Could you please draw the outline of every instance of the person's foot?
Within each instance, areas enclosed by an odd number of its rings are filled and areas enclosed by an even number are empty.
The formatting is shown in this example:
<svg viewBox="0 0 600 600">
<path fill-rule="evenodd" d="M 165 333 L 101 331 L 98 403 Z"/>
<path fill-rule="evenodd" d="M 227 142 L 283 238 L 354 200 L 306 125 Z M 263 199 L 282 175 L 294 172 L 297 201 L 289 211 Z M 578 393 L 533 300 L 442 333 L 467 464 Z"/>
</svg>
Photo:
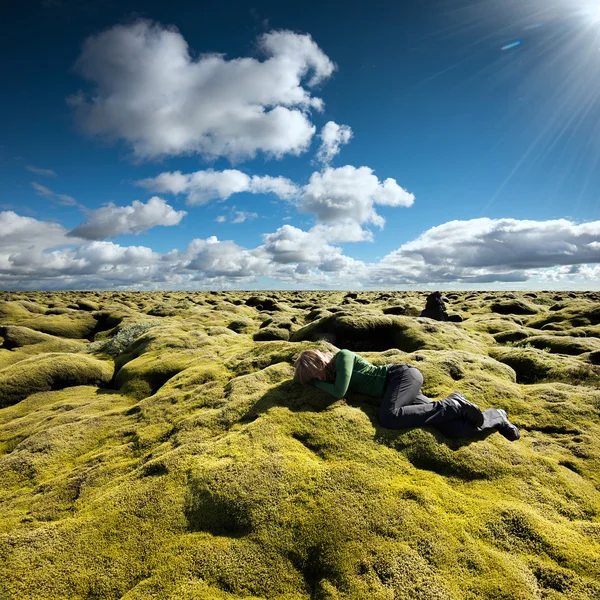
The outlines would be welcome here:
<svg viewBox="0 0 600 600">
<path fill-rule="evenodd" d="M 484 425 L 484 417 L 483 413 L 478 406 L 470 402 L 459 392 L 453 392 L 447 398 L 457 401 L 460 405 L 461 411 L 462 414 L 469 423 L 478 428 Z"/>
<path fill-rule="evenodd" d="M 512 441 L 516 441 L 520 439 L 520 432 L 518 428 L 508 420 L 507 414 L 505 410 L 501 409 L 497 409 L 503 418 L 503 422 L 496 427 L 497 431 L 503 435 L 507 440 Z"/>
</svg>

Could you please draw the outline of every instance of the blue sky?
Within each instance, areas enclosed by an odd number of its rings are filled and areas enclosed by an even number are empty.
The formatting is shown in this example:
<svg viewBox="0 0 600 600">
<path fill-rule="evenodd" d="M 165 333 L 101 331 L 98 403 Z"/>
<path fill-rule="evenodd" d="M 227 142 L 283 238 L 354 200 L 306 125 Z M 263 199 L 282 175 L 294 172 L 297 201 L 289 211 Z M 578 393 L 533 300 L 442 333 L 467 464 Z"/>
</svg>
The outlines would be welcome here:
<svg viewBox="0 0 600 600">
<path fill-rule="evenodd" d="M 349 2 L 180 2 L 34 0 L 7 3 L 0 26 L 0 68 L 3 75 L 0 116 L 0 289 L 372 289 L 598 289 L 600 253 L 599 150 L 600 1 L 592 0 Z"/>
</svg>

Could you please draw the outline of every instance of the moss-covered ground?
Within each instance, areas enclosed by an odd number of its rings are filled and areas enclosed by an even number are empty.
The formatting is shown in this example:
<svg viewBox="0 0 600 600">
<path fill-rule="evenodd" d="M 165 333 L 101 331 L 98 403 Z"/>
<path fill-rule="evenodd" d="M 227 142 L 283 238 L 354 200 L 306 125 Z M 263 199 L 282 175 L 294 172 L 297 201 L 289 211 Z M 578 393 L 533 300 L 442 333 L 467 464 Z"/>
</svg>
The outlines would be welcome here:
<svg viewBox="0 0 600 600">
<path fill-rule="evenodd" d="M 0 600 L 229 600 L 600 599 L 600 293 L 447 293 L 447 310 L 462 317 L 462 322 L 439 322 L 417 317 L 425 305 L 425 292 L 0 293 Z M 497 433 L 481 439 L 452 440 L 431 429 L 387 430 L 378 426 L 378 400 L 350 395 L 340 401 L 294 382 L 292 363 L 300 350 L 351 348 L 376 364 L 412 363 L 424 373 L 424 392 L 436 400 L 457 389 L 482 407 L 503 407 L 521 430 L 521 440 L 511 443 Z"/>
</svg>

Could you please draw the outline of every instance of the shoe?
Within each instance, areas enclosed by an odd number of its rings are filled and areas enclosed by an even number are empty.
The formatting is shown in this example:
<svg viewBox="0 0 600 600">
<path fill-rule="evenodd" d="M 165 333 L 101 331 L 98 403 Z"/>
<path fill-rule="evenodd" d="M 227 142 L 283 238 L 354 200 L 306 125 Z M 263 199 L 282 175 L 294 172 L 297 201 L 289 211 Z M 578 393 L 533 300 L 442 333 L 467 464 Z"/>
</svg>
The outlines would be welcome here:
<svg viewBox="0 0 600 600">
<path fill-rule="evenodd" d="M 507 440 L 512 441 L 516 441 L 520 439 L 520 432 L 518 428 L 508 420 L 507 414 L 505 410 L 501 409 L 497 409 L 503 418 L 503 422 L 496 427 L 497 431 L 503 435 Z"/>
<path fill-rule="evenodd" d="M 483 413 L 478 406 L 470 402 L 459 392 L 452 392 L 447 398 L 457 401 L 460 405 L 462 414 L 471 425 L 478 428 L 483 426 L 484 422 L 484 417 Z"/>
</svg>

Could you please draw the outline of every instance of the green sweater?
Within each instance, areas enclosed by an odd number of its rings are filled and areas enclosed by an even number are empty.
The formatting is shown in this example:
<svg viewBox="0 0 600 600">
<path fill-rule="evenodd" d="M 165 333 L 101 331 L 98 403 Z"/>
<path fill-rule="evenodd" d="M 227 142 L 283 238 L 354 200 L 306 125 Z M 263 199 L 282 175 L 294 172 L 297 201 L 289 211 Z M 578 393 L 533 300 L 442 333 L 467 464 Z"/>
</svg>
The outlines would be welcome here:
<svg viewBox="0 0 600 600">
<path fill-rule="evenodd" d="M 365 359 L 349 350 L 344 349 L 335 354 L 333 358 L 335 362 L 335 380 L 334 384 L 316 380 L 313 384 L 318 388 L 329 393 L 338 399 L 343 398 L 348 390 L 371 396 L 383 396 L 388 368 L 387 366 L 374 366 Z"/>
</svg>

